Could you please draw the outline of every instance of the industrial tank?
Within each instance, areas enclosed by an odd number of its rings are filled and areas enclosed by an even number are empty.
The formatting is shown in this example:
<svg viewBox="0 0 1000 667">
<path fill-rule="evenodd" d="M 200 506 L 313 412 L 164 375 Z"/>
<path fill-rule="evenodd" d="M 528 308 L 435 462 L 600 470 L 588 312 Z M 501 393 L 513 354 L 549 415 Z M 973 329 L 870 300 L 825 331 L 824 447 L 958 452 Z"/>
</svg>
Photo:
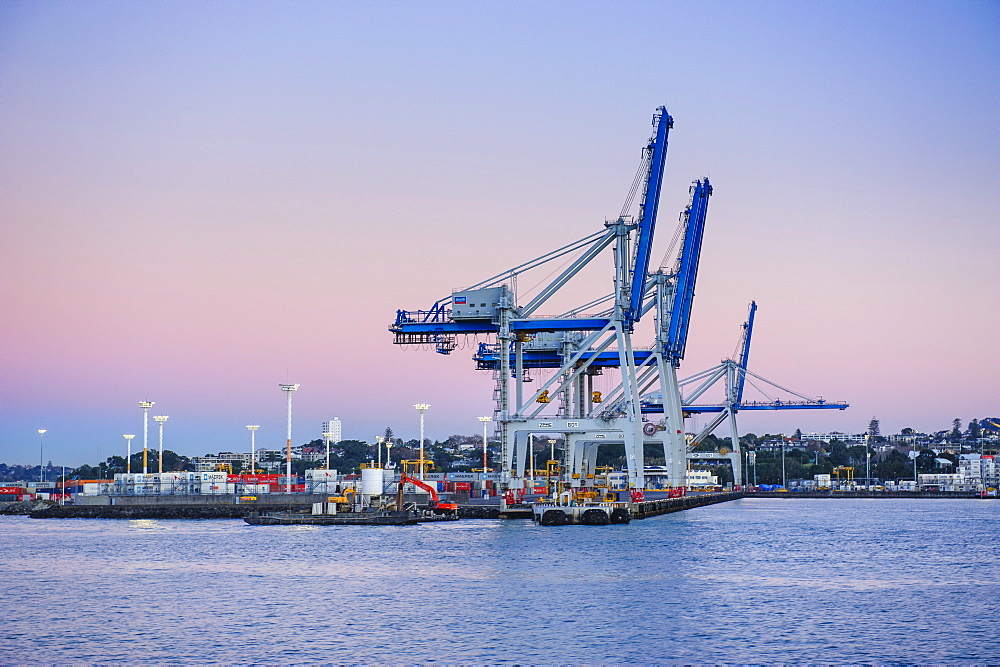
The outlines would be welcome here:
<svg viewBox="0 0 1000 667">
<path fill-rule="evenodd" d="M 381 495 L 383 491 L 383 469 L 376 467 L 362 467 L 361 472 L 361 493 L 364 495 Z"/>
</svg>

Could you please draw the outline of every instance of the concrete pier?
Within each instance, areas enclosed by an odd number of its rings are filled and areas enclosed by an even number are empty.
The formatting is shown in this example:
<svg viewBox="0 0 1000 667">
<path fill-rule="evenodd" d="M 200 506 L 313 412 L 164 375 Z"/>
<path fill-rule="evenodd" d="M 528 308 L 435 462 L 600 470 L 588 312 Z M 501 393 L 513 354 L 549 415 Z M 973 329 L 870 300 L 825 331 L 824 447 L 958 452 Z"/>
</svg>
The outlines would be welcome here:
<svg viewBox="0 0 1000 667">
<path fill-rule="evenodd" d="M 689 495 L 678 498 L 669 498 L 636 502 L 619 502 L 587 503 L 564 505 L 546 502 L 535 503 L 532 508 L 534 520 L 543 526 L 627 524 L 632 520 L 642 519 L 669 513 L 743 498 L 743 492 L 728 492 L 726 493 L 702 493 Z"/>
<path fill-rule="evenodd" d="M 644 501 L 630 504 L 630 510 L 633 519 L 641 519 L 703 506 L 726 502 L 743 498 L 745 493 L 741 492 L 701 493 L 688 495 L 678 498 L 674 498 Z"/>
</svg>

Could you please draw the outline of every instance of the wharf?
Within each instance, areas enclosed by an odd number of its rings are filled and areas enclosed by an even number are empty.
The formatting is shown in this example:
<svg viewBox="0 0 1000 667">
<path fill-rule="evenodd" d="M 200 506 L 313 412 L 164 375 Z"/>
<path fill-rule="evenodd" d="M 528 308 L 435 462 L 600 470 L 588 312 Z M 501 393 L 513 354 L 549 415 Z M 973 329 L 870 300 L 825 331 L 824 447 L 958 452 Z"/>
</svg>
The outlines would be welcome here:
<svg viewBox="0 0 1000 667">
<path fill-rule="evenodd" d="M 722 493 L 698 493 L 675 498 L 666 498 L 646 500 L 637 502 L 609 502 L 560 504 L 544 501 L 532 505 L 532 518 L 543 526 L 628 524 L 633 521 L 685 510 L 739 499 L 743 497 L 743 492 L 724 492 Z"/>
<path fill-rule="evenodd" d="M 830 490 L 826 491 L 793 492 L 783 491 L 745 491 L 745 498 L 841 498 L 874 498 L 917 499 L 996 499 L 996 496 L 984 497 L 979 492 L 951 491 L 922 491 L 918 492 L 902 491 L 849 491 Z"/>
<path fill-rule="evenodd" d="M 689 494 L 678 498 L 672 498 L 642 501 L 630 504 L 630 512 L 632 519 L 642 519 L 694 508 L 741 499 L 745 496 L 743 491 L 735 491 L 731 492 Z"/>
</svg>

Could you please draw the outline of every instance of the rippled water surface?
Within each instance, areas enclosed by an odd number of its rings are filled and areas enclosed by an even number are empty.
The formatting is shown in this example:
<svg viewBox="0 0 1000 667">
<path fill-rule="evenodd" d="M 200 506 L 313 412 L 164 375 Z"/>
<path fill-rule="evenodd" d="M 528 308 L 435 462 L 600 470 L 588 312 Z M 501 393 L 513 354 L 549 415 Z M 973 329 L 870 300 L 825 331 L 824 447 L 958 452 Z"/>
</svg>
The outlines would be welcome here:
<svg viewBox="0 0 1000 667">
<path fill-rule="evenodd" d="M 1000 501 L 948 500 L 752 499 L 701 508 L 618 526 L 537 527 L 526 521 L 466 521 L 405 527 L 253 527 L 233 520 L 193 521 L 36 520 L 0 516 L 2 662 L 361 663 L 546 663 L 761 662 L 1000 663 L 1000 634 L 996 624 L 1000 595 L 1000 541 L 997 536 Z"/>
</svg>

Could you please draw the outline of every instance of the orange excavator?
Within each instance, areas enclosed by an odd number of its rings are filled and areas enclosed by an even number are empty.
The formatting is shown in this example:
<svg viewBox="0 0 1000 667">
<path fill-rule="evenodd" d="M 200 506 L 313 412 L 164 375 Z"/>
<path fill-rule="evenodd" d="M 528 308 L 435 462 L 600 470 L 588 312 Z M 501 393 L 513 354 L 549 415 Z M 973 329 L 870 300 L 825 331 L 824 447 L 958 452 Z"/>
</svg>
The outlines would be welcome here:
<svg viewBox="0 0 1000 667">
<path fill-rule="evenodd" d="M 410 476 L 403 472 L 400 478 L 397 494 L 396 505 L 397 509 L 402 509 L 405 484 L 410 483 L 428 492 L 432 498 L 428 508 L 436 514 L 456 513 L 458 509 L 458 503 L 444 502 L 440 500 L 436 490 L 433 487 L 418 479 Z"/>
</svg>

